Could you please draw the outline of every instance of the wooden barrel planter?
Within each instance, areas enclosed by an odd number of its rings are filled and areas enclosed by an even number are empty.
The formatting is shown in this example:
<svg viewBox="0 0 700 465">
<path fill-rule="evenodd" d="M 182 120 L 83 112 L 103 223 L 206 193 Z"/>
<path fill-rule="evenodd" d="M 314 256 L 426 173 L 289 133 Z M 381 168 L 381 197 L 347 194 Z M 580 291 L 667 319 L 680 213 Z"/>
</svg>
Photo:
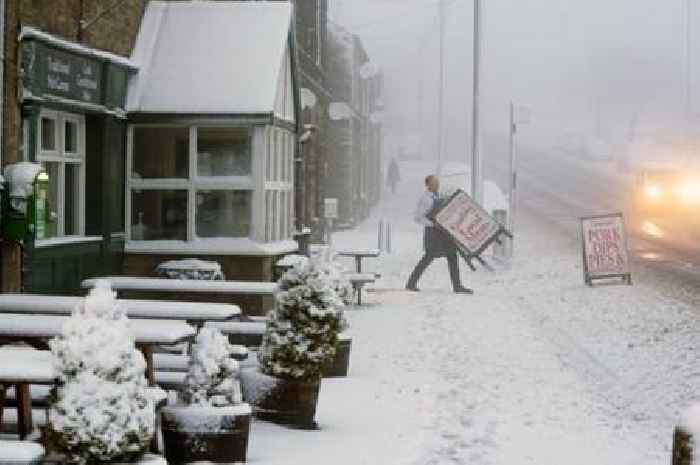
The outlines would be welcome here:
<svg viewBox="0 0 700 465">
<path fill-rule="evenodd" d="M 168 406 L 162 409 L 162 431 L 166 458 L 169 465 L 183 465 L 190 462 L 207 461 L 214 463 L 246 462 L 251 410 L 247 403 L 229 407 Z"/>
<path fill-rule="evenodd" d="M 349 370 L 350 357 L 352 342 L 352 337 L 341 335 L 338 342 L 338 346 L 336 348 L 336 354 L 331 364 L 325 367 L 323 371 L 323 377 L 347 377 Z"/>
<path fill-rule="evenodd" d="M 284 425 L 305 429 L 316 429 L 315 416 L 321 380 L 309 382 L 277 379 L 275 383 L 266 392 L 262 392 L 256 397 L 254 408 L 255 416 L 260 419 Z"/>
<path fill-rule="evenodd" d="M 680 427 L 675 427 L 674 434 L 672 456 L 672 465 L 696 465 L 693 460 L 693 444 L 692 435 Z"/>
<path fill-rule="evenodd" d="M 674 430 L 672 456 L 671 465 L 700 465 L 700 405 L 695 405 L 687 410 L 682 416 L 680 424 Z"/>
</svg>

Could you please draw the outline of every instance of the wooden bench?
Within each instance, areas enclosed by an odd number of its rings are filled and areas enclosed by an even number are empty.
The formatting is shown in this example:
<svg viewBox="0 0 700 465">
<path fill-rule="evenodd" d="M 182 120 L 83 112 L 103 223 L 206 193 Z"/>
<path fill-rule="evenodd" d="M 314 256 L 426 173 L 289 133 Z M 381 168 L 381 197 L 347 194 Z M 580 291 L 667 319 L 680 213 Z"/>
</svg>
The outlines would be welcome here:
<svg viewBox="0 0 700 465">
<path fill-rule="evenodd" d="M 375 275 L 372 273 L 346 273 L 345 276 L 352 286 L 355 294 L 357 298 L 358 305 L 362 305 L 362 289 L 366 284 L 373 283 L 376 281 Z"/>
<path fill-rule="evenodd" d="M 272 305 L 277 286 L 275 282 L 237 281 L 207 281 L 172 279 L 136 277 L 116 276 L 83 281 L 82 286 L 88 288 L 93 287 L 98 279 L 107 280 L 120 297 L 143 298 L 155 298 L 165 300 L 190 301 L 235 302 L 245 309 L 247 314 L 264 314 L 268 308 Z"/>
<path fill-rule="evenodd" d="M 230 343 L 250 347 L 259 347 L 261 344 L 266 325 L 265 321 L 236 321 L 232 322 L 209 322 L 205 323 L 205 327 L 215 328 L 221 331 L 224 335 L 228 337 Z"/>
<path fill-rule="evenodd" d="M 40 464 L 45 454 L 44 448 L 39 444 L 27 441 L 22 441 L 0 440 L 0 464 L 16 465 L 33 464 Z"/>
<path fill-rule="evenodd" d="M 226 321 L 239 317 L 241 312 L 237 305 L 220 303 L 164 301 L 160 300 L 118 299 L 117 303 L 124 307 L 128 317 L 133 319 L 181 320 L 200 328 L 207 321 Z M 60 316 L 69 316 L 75 308 L 83 303 L 84 297 L 74 297 L 28 294 L 0 294 L 0 313 L 29 314 L 36 314 Z"/>
<path fill-rule="evenodd" d="M 337 252 L 337 255 L 342 256 L 353 257 L 355 260 L 355 273 L 362 273 L 362 258 L 375 258 L 379 257 L 381 253 L 379 249 L 355 249 L 353 250 L 341 250 Z"/>
<path fill-rule="evenodd" d="M 274 295 L 277 289 L 277 284 L 273 282 L 231 281 L 207 281 L 136 277 L 114 276 L 109 277 L 89 279 L 82 281 L 81 286 L 86 289 L 94 287 L 97 282 L 101 280 L 109 282 L 114 290 L 118 292 L 127 290 L 153 292 L 174 292 L 230 294 L 257 295 Z"/>
<path fill-rule="evenodd" d="M 0 320 L 0 341 L 12 342 L 17 341 L 26 342 L 36 347 L 47 348 L 47 341 L 61 334 L 63 325 L 69 318 L 65 316 L 18 314 L 3 314 Z M 147 368 L 146 375 L 151 386 L 155 383 L 152 355 L 154 346 L 161 344 L 174 344 L 192 339 L 196 332 L 194 327 L 181 321 L 165 320 L 141 320 L 135 319 L 129 321 L 137 346 L 142 352 L 146 360 Z"/>
<path fill-rule="evenodd" d="M 0 424 L 3 419 L 4 407 L 5 387 L 9 385 L 14 386 L 15 398 L 17 409 L 17 428 L 20 439 L 24 439 L 33 431 L 32 408 L 30 388 L 31 384 L 53 385 L 57 377 L 54 370 L 52 357 L 50 352 L 20 347 L 0 347 L 0 384 L 2 388 L 0 394 Z"/>
</svg>

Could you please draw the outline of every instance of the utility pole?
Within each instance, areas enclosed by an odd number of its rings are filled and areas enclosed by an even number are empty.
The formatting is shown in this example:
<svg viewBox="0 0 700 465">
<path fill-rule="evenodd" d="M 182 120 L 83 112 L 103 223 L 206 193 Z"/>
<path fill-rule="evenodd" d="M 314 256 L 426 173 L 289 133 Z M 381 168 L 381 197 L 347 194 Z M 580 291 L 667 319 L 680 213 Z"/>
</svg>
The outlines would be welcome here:
<svg viewBox="0 0 700 465">
<path fill-rule="evenodd" d="M 510 193 L 509 198 L 509 209 L 507 219 L 507 225 L 509 230 L 513 235 L 515 223 L 515 215 L 517 202 L 516 198 L 517 186 L 517 176 L 515 154 L 515 136 L 517 131 L 517 127 L 515 119 L 515 110 L 512 101 L 509 106 L 509 189 Z M 514 240 L 511 238 L 509 242 L 510 247 L 507 248 L 508 255 L 512 258 L 514 249 Z"/>
<path fill-rule="evenodd" d="M 439 10 L 439 78 L 438 113 L 437 158 L 437 167 L 436 172 L 437 176 L 441 176 L 442 168 L 443 135 L 444 131 L 443 129 L 444 119 L 443 111 L 444 91 L 444 50 L 445 24 L 445 7 L 444 0 L 439 0 L 438 4 Z"/>
<path fill-rule="evenodd" d="M 481 155 L 479 149 L 479 134 L 480 130 L 479 119 L 480 87 L 480 66 L 481 44 L 481 11 L 480 0 L 474 0 L 473 63 L 473 86 L 472 115 L 471 180 L 471 193 L 472 197 L 478 204 L 482 204 L 482 178 Z"/>
</svg>

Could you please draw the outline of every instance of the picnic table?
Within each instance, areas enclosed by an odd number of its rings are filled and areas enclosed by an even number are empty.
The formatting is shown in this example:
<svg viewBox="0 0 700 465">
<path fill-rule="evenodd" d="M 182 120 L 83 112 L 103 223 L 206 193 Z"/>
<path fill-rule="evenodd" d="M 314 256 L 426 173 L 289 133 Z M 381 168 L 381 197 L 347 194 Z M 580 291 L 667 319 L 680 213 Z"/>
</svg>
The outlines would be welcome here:
<svg viewBox="0 0 700 465">
<path fill-rule="evenodd" d="M 134 335 L 136 345 L 144 355 L 147 366 L 146 375 L 150 385 L 155 385 L 155 380 L 153 362 L 153 346 L 161 344 L 171 345 L 190 340 L 196 333 L 195 328 L 181 321 L 161 320 L 134 319 L 128 321 Z M 61 334 L 62 328 L 68 317 L 64 316 L 50 315 L 12 314 L 3 314 L 0 320 L 0 340 L 13 341 L 22 341 L 45 347 L 46 341 Z"/>
<path fill-rule="evenodd" d="M 17 423 L 20 439 L 24 439 L 33 431 L 32 410 L 30 391 L 30 384 L 38 384 L 51 385 L 55 383 L 57 377 L 53 368 L 52 354 L 47 351 L 41 351 L 29 348 L 15 347 L 0 347 L 0 383 L 2 391 L 0 395 L 0 422 L 2 421 L 5 390 L 7 385 L 14 386 L 17 405 Z"/>
<path fill-rule="evenodd" d="M 88 289 L 94 287 L 98 281 L 107 281 L 115 291 L 138 291 L 161 292 L 178 292 L 201 293 L 256 295 L 262 296 L 275 294 L 278 285 L 273 282 L 233 281 L 210 281 L 138 277 L 116 276 L 103 277 L 84 280 L 81 284 L 82 288 Z"/>
<path fill-rule="evenodd" d="M 337 255 L 341 256 L 354 257 L 356 266 L 355 269 L 356 273 L 362 273 L 362 258 L 377 258 L 380 254 L 380 250 L 375 248 L 376 249 L 366 249 L 344 250 L 337 251 Z"/>
<path fill-rule="evenodd" d="M 234 319 L 240 316 L 241 310 L 237 305 L 220 303 L 164 301 L 156 300 L 120 299 L 116 301 L 124 308 L 129 318 L 140 319 L 183 320 L 198 328 L 208 321 L 225 321 Z M 0 294 L 0 313 L 29 314 L 37 314 L 61 316 L 71 315 L 72 311 L 84 301 L 84 297 L 75 297 L 29 294 Z"/>
<path fill-rule="evenodd" d="M 356 295 L 358 303 L 358 305 L 362 305 L 362 288 L 367 284 L 375 282 L 376 278 L 374 274 L 370 273 L 346 273 L 345 276 L 351 284 Z"/>
</svg>

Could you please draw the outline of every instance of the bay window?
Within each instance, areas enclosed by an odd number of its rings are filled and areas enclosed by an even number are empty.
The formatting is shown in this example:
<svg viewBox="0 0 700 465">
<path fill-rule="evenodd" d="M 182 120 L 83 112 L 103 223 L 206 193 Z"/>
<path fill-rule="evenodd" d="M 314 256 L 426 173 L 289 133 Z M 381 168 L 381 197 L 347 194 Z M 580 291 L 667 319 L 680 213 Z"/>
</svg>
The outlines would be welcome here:
<svg viewBox="0 0 700 465">
<path fill-rule="evenodd" d="M 135 125 L 129 130 L 130 146 L 128 161 L 127 213 L 129 239 L 133 241 L 166 240 L 186 241 L 202 238 L 248 238 L 252 235 L 254 186 L 252 160 L 252 127 L 198 127 Z"/>
</svg>

